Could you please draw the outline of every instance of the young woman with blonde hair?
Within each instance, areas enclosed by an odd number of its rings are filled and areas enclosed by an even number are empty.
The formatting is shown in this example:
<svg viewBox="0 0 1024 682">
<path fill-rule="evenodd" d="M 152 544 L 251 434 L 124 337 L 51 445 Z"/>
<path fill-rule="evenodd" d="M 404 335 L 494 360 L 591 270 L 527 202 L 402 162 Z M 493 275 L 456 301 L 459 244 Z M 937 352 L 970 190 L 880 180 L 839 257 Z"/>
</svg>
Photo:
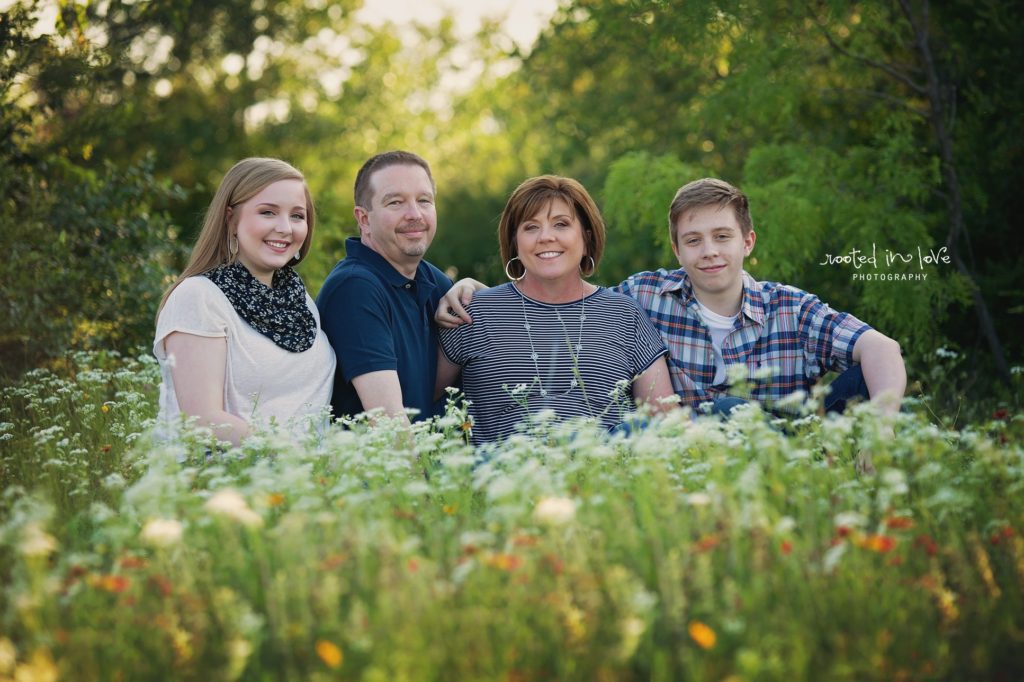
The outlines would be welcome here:
<svg viewBox="0 0 1024 682">
<path fill-rule="evenodd" d="M 318 312 L 294 266 L 304 259 L 311 245 L 315 222 L 314 205 L 302 174 L 284 161 L 266 158 L 246 158 L 229 169 L 211 202 L 186 269 L 163 296 L 157 316 L 154 352 L 161 367 L 160 421 L 167 427 L 184 415 L 211 429 L 218 438 L 237 444 L 256 427 L 273 421 L 299 431 L 309 427 L 309 418 L 322 418 L 329 403 L 336 356 L 321 329 Z"/>
</svg>

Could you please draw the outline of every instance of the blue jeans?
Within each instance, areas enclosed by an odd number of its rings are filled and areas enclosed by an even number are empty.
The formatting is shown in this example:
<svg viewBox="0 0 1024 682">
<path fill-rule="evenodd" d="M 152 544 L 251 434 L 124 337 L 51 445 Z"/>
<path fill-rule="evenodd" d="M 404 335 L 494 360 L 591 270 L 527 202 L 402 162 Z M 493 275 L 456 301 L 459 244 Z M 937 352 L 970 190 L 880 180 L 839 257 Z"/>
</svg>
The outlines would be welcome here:
<svg viewBox="0 0 1024 682">
<path fill-rule="evenodd" d="M 827 413 L 842 413 L 846 408 L 848 402 L 858 397 L 866 401 L 870 398 L 860 365 L 853 365 L 837 377 L 829 386 L 830 390 L 824 401 L 824 408 Z M 747 402 L 747 400 L 732 396 L 726 396 L 712 401 L 711 414 L 726 418 L 738 406 Z"/>
</svg>

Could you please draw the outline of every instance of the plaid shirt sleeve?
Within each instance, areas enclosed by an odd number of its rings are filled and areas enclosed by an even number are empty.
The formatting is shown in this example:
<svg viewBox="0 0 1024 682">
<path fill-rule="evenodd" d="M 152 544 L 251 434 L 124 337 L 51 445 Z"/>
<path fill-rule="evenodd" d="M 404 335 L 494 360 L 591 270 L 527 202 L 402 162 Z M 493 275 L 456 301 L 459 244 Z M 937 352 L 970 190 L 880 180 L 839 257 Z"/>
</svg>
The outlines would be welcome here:
<svg viewBox="0 0 1024 682">
<path fill-rule="evenodd" d="M 824 370 L 843 371 L 853 364 L 853 349 L 860 336 L 872 328 L 849 313 L 836 311 L 815 296 L 804 292 L 799 314 L 799 331 L 801 339 L 808 355 L 808 361 L 812 361 Z"/>
</svg>

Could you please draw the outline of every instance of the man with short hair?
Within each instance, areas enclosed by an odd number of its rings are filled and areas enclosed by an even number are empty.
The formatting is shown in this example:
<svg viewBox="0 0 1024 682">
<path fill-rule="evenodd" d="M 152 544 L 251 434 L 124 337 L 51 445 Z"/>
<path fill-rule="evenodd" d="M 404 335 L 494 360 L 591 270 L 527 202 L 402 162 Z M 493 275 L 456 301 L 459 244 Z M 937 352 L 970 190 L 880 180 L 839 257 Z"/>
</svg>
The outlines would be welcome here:
<svg viewBox="0 0 1024 682">
<path fill-rule="evenodd" d="M 333 414 L 338 418 L 378 409 L 388 415 L 405 421 L 407 407 L 418 411 L 415 419 L 427 419 L 435 413 L 434 391 L 437 357 L 437 332 L 432 320 L 437 304 L 453 283 L 446 275 L 423 258 L 436 232 L 435 184 L 427 162 L 411 152 L 393 151 L 374 156 L 361 167 L 355 180 L 355 214 L 361 237 L 346 239 L 346 255 L 329 274 L 317 298 L 323 328 L 338 357 L 332 401 Z"/>
<path fill-rule="evenodd" d="M 757 281 L 743 269 L 744 259 L 751 254 L 756 240 L 747 198 L 740 190 L 723 181 L 705 177 L 679 188 L 669 210 L 669 226 L 673 251 L 681 268 L 637 273 L 613 289 L 638 300 L 669 348 L 669 367 L 674 389 L 683 404 L 695 408 L 710 401 L 714 413 L 726 414 L 746 398 L 728 394 L 730 367 L 738 367 L 749 383 L 749 396 L 771 409 L 798 390 L 806 392 L 828 371 L 841 371 L 824 403 L 827 410 L 841 412 L 852 397 L 871 398 L 884 412 L 897 412 L 906 386 L 906 374 L 899 344 L 847 313 L 835 311 L 812 294 L 784 284 Z M 459 283 L 436 313 L 442 327 L 471 321 L 461 304 L 472 292 L 470 283 Z"/>
</svg>

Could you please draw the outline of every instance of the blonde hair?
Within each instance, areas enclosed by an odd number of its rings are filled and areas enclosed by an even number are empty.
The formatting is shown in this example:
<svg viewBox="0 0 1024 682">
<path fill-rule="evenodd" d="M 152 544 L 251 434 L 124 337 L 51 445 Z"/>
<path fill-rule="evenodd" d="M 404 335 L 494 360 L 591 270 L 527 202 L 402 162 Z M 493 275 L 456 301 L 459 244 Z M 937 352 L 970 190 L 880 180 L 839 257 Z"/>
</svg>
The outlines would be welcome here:
<svg viewBox="0 0 1024 682">
<path fill-rule="evenodd" d="M 221 265 L 233 262 L 237 258 L 231 254 L 229 245 L 232 237 L 232 230 L 238 219 L 236 211 L 230 220 L 227 211 L 246 202 L 271 184 L 284 180 L 300 180 L 303 184 L 306 202 L 306 213 L 307 235 L 299 250 L 297 263 L 303 261 L 311 246 L 315 224 L 315 207 L 304 177 L 300 171 L 282 160 L 270 158 L 252 157 L 239 161 L 224 176 L 206 212 L 202 228 L 197 238 L 187 265 L 181 274 L 163 295 L 157 313 L 158 317 L 168 297 L 178 284 L 189 277 L 203 274 Z"/>
<path fill-rule="evenodd" d="M 555 199 L 561 199 L 570 206 L 581 223 L 585 248 L 584 257 L 580 264 L 582 274 L 586 277 L 592 275 L 601 259 L 605 243 L 605 225 L 597 205 L 580 183 L 572 178 L 552 175 L 543 175 L 526 180 L 515 189 L 508 201 L 499 222 L 498 235 L 502 262 L 507 263 L 518 254 L 516 243 L 516 235 L 519 225 L 529 219 Z M 519 275 L 525 272 L 521 262 L 510 264 L 510 269 Z M 588 257 L 593 259 L 592 263 L 584 264 Z"/>
</svg>

